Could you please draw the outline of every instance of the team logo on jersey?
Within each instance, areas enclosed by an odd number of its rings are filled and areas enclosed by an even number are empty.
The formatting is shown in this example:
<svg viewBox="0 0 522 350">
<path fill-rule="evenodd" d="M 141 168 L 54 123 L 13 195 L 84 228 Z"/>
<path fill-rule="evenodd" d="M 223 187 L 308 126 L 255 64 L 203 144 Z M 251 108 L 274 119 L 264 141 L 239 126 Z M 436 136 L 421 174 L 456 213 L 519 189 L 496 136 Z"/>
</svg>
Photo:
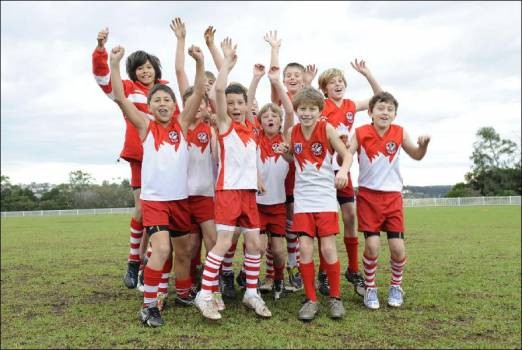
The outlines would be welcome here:
<svg viewBox="0 0 522 350">
<path fill-rule="evenodd" d="M 323 147 L 321 143 L 317 142 L 313 144 L 312 143 L 311 148 L 312 154 L 315 156 L 320 156 L 323 152 Z"/>
<path fill-rule="evenodd" d="M 354 116 L 352 112 L 347 112 L 346 115 L 346 117 L 349 122 L 349 123 L 353 123 L 354 121 Z"/>
<path fill-rule="evenodd" d="M 386 151 L 391 155 L 394 154 L 397 150 L 397 145 L 394 141 L 390 141 L 385 144 Z"/>
<path fill-rule="evenodd" d="M 280 143 L 273 143 L 271 148 L 272 148 L 273 151 L 277 153 L 280 153 L 281 148 L 279 144 Z"/>
<path fill-rule="evenodd" d="M 300 143 L 296 143 L 294 146 L 294 153 L 297 155 L 301 154 L 303 150 L 302 144 Z"/>
<path fill-rule="evenodd" d="M 200 143 L 204 144 L 208 143 L 208 137 L 207 133 L 203 132 L 201 132 L 197 134 L 197 137 Z"/>
<path fill-rule="evenodd" d="M 168 135 L 170 140 L 171 140 L 172 143 L 178 143 L 179 141 L 179 136 L 177 132 L 175 131 L 170 131 Z"/>
</svg>

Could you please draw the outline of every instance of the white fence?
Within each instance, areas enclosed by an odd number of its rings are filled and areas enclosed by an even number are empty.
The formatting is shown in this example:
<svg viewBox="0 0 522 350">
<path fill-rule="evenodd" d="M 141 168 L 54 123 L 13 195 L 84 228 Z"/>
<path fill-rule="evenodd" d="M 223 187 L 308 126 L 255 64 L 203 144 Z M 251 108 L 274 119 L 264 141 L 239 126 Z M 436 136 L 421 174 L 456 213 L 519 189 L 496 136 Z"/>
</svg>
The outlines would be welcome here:
<svg viewBox="0 0 522 350">
<path fill-rule="evenodd" d="M 422 207 L 449 207 L 472 206 L 497 205 L 521 205 L 521 196 L 507 196 L 505 197 L 473 197 L 451 198 L 412 198 L 404 199 L 403 204 L 405 208 Z M 1 217 L 45 216 L 59 216 L 82 215 L 96 215 L 119 214 L 131 214 L 135 208 L 105 208 L 101 209 L 83 209 L 61 210 L 20 211 L 6 212 L 1 212 Z"/>
</svg>

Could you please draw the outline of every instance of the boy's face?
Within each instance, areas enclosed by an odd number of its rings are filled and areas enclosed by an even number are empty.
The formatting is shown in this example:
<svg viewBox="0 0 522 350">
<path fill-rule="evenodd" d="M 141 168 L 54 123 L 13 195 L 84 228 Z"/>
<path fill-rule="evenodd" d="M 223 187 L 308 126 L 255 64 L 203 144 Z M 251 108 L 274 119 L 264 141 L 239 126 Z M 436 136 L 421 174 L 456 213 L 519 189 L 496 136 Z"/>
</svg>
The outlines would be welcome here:
<svg viewBox="0 0 522 350">
<path fill-rule="evenodd" d="M 330 99 L 335 100 L 339 100 L 343 99 L 346 90 L 346 86 L 341 76 L 333 76 L 327 83 L 325 88 L 326 92 L 326 93 Z"/>
<path fill-rule="evenodd" d="M 206 76 L 205 83 L 205 87 L 207 94 L 210 92 L 211 88 L 215 81 L 214 79 L 207 77 Z"/>
<path fill-rule="evenodd" d="M 390 102 L 380 101 L 375 104 L 372 111 L 367 111 L 372 119 L 374 126 L 379 129 L 387 129 L 392 123 L 396 116 L 396 109 L 394 104 Z"/>
<path fill-rule="evenodd" d="M 300 91 L 304 87 L 304 82 L 303 71 L 297 67 L 288 67 L 285 72 L 283 80 L 283 83 L 289 93 L 294 94 Z"/>
<path fill-rule="evenodd" d="M 136 70 L 136 76 L 139 82 L 146 86 L 150 86 L 154 84 L 155 80 L 155 72 L 154 68 L 148 59 L 143 65 L 139 66 Z"/>
<path fill-rule="evenodd" d="M 256 99 L 253 99 L 252 105 L 252 109 L 251 111 L 254 116 L 256 116 L 258 114 L 259 110 L 258 104 Z"/>
<path fill-rule="evenodd" d="M 209 118 L 209 109 L 207 104 L 203 98 L 200 104 L 200 105 L 200 106 L 196 115 L 196 119 L 200 120 L 208 120 Z"/>
<path fill-rule="evenodd" d="M 155 118 L 158 121 L 162 123 L 168 123 L 172 118 L 175 107 L 175 103 L 172 98 L 170 94 L 165 91 L 159 90 L 153 94 L 150 100 L 149 106 L 149 110 Z"/>
<path fill-rule="evenodd" d="M 246 119 L 245 118 L 247 108 L 245 99 L 243 94 L 230 93 L 226 95 L 227 109 L 227 114 L 233 121 L 242 122 Z"/>
<path fill-rule="evenodd" d="M 279 132 L 281 127 L 281 118 L 278 114 L 274 112 L 269 109 L 267 112 L 263 113 L 264 114 L 260 116 L 261 121 L 261 125 L 265 133 L 269 135 L 273 135 Z"/>
<path fill-rule="evenodd" d="M 321 111 L 317 105 L 309 103 L 303 103 L 298 106 L 296 112 L 300 122 L 303 127 L 310 127 L 314 125 L 319 117 L 321 113 Z"/>
</svg>

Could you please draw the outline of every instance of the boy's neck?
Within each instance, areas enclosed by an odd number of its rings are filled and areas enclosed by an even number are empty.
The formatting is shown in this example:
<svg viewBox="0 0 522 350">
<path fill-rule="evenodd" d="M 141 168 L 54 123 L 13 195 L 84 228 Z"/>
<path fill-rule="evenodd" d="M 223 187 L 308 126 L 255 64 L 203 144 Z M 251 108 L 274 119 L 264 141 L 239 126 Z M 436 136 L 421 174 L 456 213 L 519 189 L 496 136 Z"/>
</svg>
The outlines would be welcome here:
<svg viewBox="0 0 522 350">
<path fill-rule="evenodd" d="M 375 125 L 375 123 L 372 123 L 373 128 L 374 128 L 378 135 L 382 137 L 390 129 L 391 125 L 391 124 L 384 128 L 380 128 Z"/>
<path fill-rule="evenodd" d="M 335 99 L 331 97 L 328 98 L 338 107 L 340 107 L 342 104 L 344 99 L 343 97 L 336 99 Z"/>
<path fill-rule="evenodd" d="M 300 124 L 301 128 L 301 130 L 306 140 L 308 140 L 310 137 L 317 123 L 317 120 L 315 120 L 315 122 L 310 126 L 305 126 L 302 124 Z"/>
</svg>

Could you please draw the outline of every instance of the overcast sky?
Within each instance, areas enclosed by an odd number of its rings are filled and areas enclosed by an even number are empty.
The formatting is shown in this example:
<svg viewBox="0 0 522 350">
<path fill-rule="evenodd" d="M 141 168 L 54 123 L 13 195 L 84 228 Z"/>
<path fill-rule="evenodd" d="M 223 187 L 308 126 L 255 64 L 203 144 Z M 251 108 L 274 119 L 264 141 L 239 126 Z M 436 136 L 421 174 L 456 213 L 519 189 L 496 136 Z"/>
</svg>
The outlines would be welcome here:
<svg viewBox="0 0 522 350">
<path fill-rule="evenodd" d="M 369 98 L 372 94 L 367 81 L 348 64 L 356 58 L 364 59 L 381 86 L 395 95 L 400 104 L 395 123 L 404 127 L 415 139 L 422 134 L 430 134 L 432 138 L 426 157 L 418 163 L 403 153 L 401 165 L 405 185 L 451 185 L 462 181 L 471 164 L 470 157 L 477 130 L 484 126 L 493 126 L 501 136 L 521 142 L 521 2 L 512 2 L 160 2 L 1 2 L 1 174 L 10 177 L 12 183 L 48 182 L 56 184 L 67 182 L 69 171 L 80 169 L 91 174 L 99 184 L 102 180 L 118 181 L 131 175 L 126 161 L 116 162 L 123 144 L 125 125 L 118 107 L 103 94 L 92 77 L 91 56 L 99 29 L 108 26 L 110 31 L 108 49 L 121 43 L 126 49 L 126 55 L 140 48 L 158 56 L 162 62 L 163 74 L 179 97 L 174 71 L 175 36 L 168 27 L 172 18 L 180 16 L 187 26 L 187 47 L 194 44 L 204 47 L 206 68 L 217 73 L 203 39 L 203 32 L 208 25 L 215 26 L 217 42 L 229 35 L 238 45 L 238 61 L 229 79 L 249 85 L 254 63 L 269 65 L 270 49 L 262 37 L 270 30 L 277 30 L 281 38 L 280 61 L 282 66 L 291 61 L 317 64 L 319 72 L 332 67 L 342 68 L 348 81 L 346 97 L 355 100 Z M 264 77 L 256 94 L 260 105 L 269 101 L 269 81 Z M 368 114 L 361 112 L 356 115 L 355 127 L 369 122 Z M 185 58 L 189 78 L 193 79 L 195 66 L 190 58 Z M 353 165 L 352 178 L 357 185 L 357 165 Z"/>
</svg>

